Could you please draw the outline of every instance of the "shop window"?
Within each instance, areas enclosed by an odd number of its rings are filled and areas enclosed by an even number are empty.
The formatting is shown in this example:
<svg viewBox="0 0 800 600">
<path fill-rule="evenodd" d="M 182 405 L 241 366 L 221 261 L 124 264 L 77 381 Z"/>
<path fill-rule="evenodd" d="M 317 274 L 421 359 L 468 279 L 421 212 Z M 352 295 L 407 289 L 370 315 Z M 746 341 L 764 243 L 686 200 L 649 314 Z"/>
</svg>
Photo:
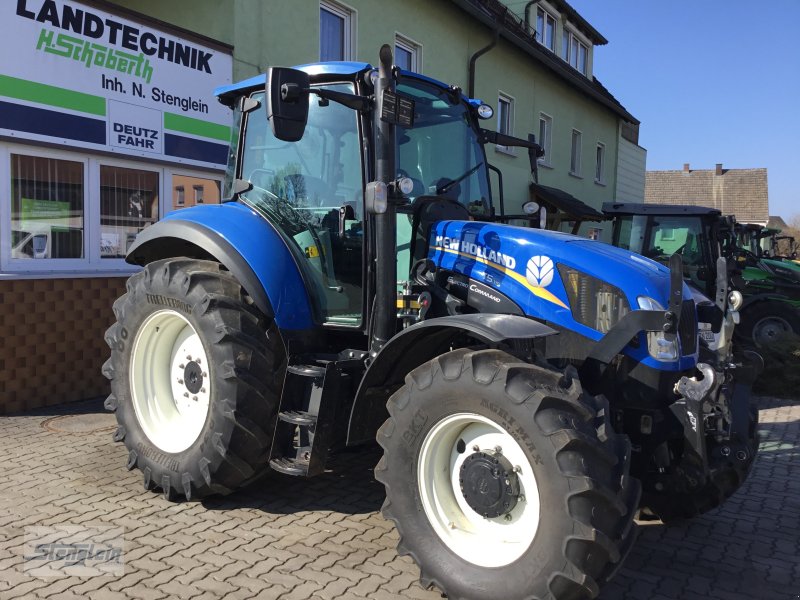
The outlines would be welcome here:
<svg viewBox="0 0 800 600">
<path fill-rule="evenodd" d="M 350 60 L 353 54 L 352 47 L 354 13 L 339 4 L 323 0 L 320 5 L 320 61 L 339 61 Z"/>
<path fill-rule="evenodd" d="M 217 180 L 209 179 L 185 175 L 173 174 L 173 209 L 177 209 L 200 204 L 219 204 L 221 200 L 221 183 Z M 192 195 L 191 199 L 186 199 L 185 194 L 185 189 L 192 189 Z"/>
<path fill-rule="evenodd" d="M 100 165 L 100 194 L 101 258 L 123 258 L 139 231 L 158 220 L 159 216 L 159 173 L 122 167 Z"/>
<path fill-rule="evenodd" d="M 85 208 L 84 163 L 59 159 L 11 154 L 11 234 L 12 238 L 11 259 L 79 259 L 84 257 L 84 214 Z"/>
<path fill-rule="evenodd" d="M 587 237 L 592 240 L 600 240 L 602 235 L 602 228 L 598 228 L 590 227 L 587 231 Z"/>
</svg>

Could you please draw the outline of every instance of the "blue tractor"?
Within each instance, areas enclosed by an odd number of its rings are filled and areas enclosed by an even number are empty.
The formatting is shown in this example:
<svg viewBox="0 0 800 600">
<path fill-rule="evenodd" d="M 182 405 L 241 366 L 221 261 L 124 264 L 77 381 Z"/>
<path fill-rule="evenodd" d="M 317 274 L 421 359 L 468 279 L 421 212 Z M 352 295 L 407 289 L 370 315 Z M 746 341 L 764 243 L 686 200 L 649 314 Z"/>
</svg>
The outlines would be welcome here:
<svg viewBox="0 0 800 600">
<path fill-rule="evenodd" d="M 171 214 L 139 235 L 126 260 L 142 267 L 113 306 L 117 321 L 105 335 L 112 354 L 103 369 L 113 388 L 105 407 L 115 412 L 119 425 L 114 437 L 128 449 L 128 468 L 142 470 L 146 489 L 161 489 L 166 497 L 193 499 L 232 492 L 272 471 L 306 478 L 323 472 L 332 451 L 376 440 L 385 452 L 374 474 L 387 488 L 383 513 L 400 531 L 399 552 L 411 555 L 420 567 L 422 584 L 436 586 L 451 598 L 593 598 L 620 565 L 635 537 L 634 517 L 641 508 L 667 519 L 694 515 L 714 507 L 741 484 L 756 452 L 748 386 L 734 367 L 699 361 L 697 315 L 678 260 L 666 267 L 622 249 L 562 233 L 511 226 L 492 202 L 484 143 L 526 147 L 533 167 L 541 151 L 537 144 L 480 128 L 492 108 L 439 81 L 392 67 L 391 50 L 383 46 L 378 69 L 364 63 L 332 63 L 269 69 L 267 74 L 218 90 L 219 100 L 234 110 L 236 126 L 222 205 L 193 207 Z"/>
</svg>

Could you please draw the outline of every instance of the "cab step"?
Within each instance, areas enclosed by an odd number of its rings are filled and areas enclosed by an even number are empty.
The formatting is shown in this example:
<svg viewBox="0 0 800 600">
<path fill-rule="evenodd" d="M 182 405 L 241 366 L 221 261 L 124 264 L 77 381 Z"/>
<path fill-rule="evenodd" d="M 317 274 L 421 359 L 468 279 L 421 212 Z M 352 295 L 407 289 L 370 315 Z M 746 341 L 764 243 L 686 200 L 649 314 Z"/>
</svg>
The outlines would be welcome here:
<svg viewBox="0 0 800 600">
<path fill-rule="evenodd" d="M 309 461 L 301 458 L 295 458 L 281 457 L 270 460 L 270 467 L 274 470 L 287 475 L 298 476 L 308 476 Z"/>
</svg>

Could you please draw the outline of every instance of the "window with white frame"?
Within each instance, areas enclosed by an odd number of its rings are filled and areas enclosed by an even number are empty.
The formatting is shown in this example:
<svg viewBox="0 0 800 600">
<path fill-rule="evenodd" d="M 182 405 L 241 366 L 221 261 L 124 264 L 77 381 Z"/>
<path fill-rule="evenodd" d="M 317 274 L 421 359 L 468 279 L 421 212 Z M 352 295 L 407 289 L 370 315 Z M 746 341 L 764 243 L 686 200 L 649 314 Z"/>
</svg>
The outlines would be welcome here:
<svg viewBox="0 0 800 600">
<path fill-rule="evenodd" d="M 395 65 L 402 69 L 415 72 L 422 72 L 421 61 L 421 45 L 404 36 L 398 34 L 395 38 L 395 52 L 394 61 Z"/>
<path fill-rule="evenodd" d="M 85 255 L 85 228 L 86 198 L 84 181 L 86 165 L 82 162 L 54 157 L 12 153 L 10 157 L 11 167 L 11 259 L 82 259 Z"/>
<path fill-rule="evenodd" d="M 0 144 L 0 196 L 10 200 L 0 204 L 0 270 L 4 275 L 63 272 L 92 274 L 116 271 L 129 272 L 134 268 L 123 261 L 138 232 L 154 223 L 180 201 L 219 202 L 221 177 L 186 171 L 187 186 L 170 167 L 154 165 L 143 162 L 19 144 Z M 202 182 L 203 186 L 199 199 L 197 189 L 192 198 L 184 197 L 184 190 L 191 190 Z M 172 190 L 176 195 L 165 202 L 163 190 Z"/>
<path fill-rule="evenodd" d="M 581 40 L 577 37 L 575 33 L 565 28 L 562 39 L 562 58 L 570 64 L 574 68 L 583 74 L 588 76 L 588 46 Z"/>
<path fill-rule="evenodd" d="M 174 201 L 174 208 L 185 207 L 185 189 L 183 185 L 175 186 Z"/>
<path fill-rule="evenodd" d="M 595 240 L 600 240 L 602 235 L 602 228 L 591 227 L 587 229 L 587 235 L 588 239 Z"/>
<path fill-rule="evenodd" d="M 540 113 L 539 122 L 539 133 L 538 142 L 544 151 L 545 152 L 544 156 L 539 159 L 539 163 L 548 166 L 552 164 L 551 156 L 552 146 L 552 130 L 553 122 L 552 117 L 544 113 Z"/>
<path fill-rule="evenodd" d="M 160 194 L 160 173 L 156 171 L 101 164 L 100 169 L 100 232 L 101 258 L 106 259 L 114 258 L 123 259 L 139 231 L 159 220 Z"/>
<path fill-rule="evenodd" d="M 342 61 L 351 60 L 354 54 L 353 49 L 354 13 L 343 5 L 325 0 L 320 3 L 320 61 Z"/>
<path fill-rule="evenodd" d="M 555 40 L 557 19 L 542 7 L 537 7 L 537 27 L 536 31 L 537 37 L 537 41 L 555 53 Z"/>
<path fill-rule="evenodd" d="M 582 141 L 582 133 L 578 130 L 572 129 L 571 148 L 570 174 L 580 176 L 581 174 L 581 163 Z"/>
<path fill-rule="evenodd" d="M 595 183 L 605 184 L 605 144 L 598 142 L 596 149 L 596 160 Z"/>
<path fill-rule="evenodd" d="M 497 132 L 507 135 L 513 135 L 513 124 L 514 102 L 513 98 L 501 92 L 498 97 L 497 124 Z M 511 147 L 499 144 L 495 147 L 500 151 L 508 153 L 512 153 Z"/>
<path fill-rule="evenodd" d="M 200 185 L 194 185 L 193 187 L 195 204 L 200 204 L 204 203 L 204 186 Z"/>
</svg>

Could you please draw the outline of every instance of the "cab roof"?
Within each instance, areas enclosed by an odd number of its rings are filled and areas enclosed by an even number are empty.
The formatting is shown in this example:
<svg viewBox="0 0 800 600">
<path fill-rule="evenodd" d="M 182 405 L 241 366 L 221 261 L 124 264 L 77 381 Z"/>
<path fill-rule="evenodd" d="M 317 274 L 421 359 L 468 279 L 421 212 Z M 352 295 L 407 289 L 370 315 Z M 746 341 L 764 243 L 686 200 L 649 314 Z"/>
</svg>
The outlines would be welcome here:
<svg viewBox="0 0 800 600">
<path fill-rule="evenodd" d="M 605 214 L 614 215 L 653 215 L 676 216 L 682 215 L 703 216 L 707 215 L 714 216 L 722 215 L 720 210 L 708 207 L 692 205 L 662 204 L 622 203 L 612 203 L 608 202 L 603 204 L 602 210 Z"/>
<path fill-rule="evenodd" d="M 362 62 L 344 61 L 334 61 L 330 62 L 311 63 L 293 67 L 306 72 L 312 76 L 354 76 L 360 73 L 374 68 L 371 64 Z M 238 97 L 259 89 L 263 89 L 266 85 L 266 74 L 261 74 L 230 85 L 217 87 L 214 92 L 220 102 L 228 106 Z M 450 87 L 448 84 L 421 74 L 399 69 L 402 75 L 415 78 L 432 84 L 445 89 Z M 461 98 L 475 108 L 483 104 L 482 100 L 469 98 L 462 93 Z"/>
</svg>

